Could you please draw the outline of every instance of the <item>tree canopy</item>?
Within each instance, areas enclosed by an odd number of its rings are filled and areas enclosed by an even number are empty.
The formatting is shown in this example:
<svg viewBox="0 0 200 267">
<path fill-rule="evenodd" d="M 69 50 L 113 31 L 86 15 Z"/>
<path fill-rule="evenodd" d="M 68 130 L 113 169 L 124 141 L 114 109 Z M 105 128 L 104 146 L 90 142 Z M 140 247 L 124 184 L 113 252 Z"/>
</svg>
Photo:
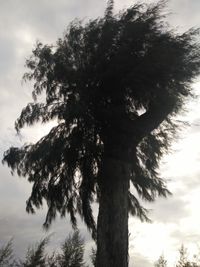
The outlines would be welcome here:
<svg viewBox="0 0 200 267">
<path fill-rule="evenodd" d="M 28 248 L 25 256 L 23 260 L 21 259 L 17 259 L 13 252 L 12 239 L 5 245 L 0 248 L 0 267 L 67 267 L 87 267 L 83 259 L 84 253 L 84 241 L 80 234 L 78 230 L 71 235 L 69 234 L 63 243 L 60 247 L 60 252 L 55 251 L 48 255 L 45 250 L 49 242 L 50 236 L 45 238 Z"/>
<path fill-rule="evenodd" d="M 27 211 L 34 213 L 36 208 L 41 208 L 44 199 L 48 206 L 48 212 L 46 217 L 45 226 L 49 226 L 58 212 L 62 217 L 69 213 L 73 226 L 76 226 L 76 213 L 81 216 L 95 237 L 96 224 L 93 217 L 91 204 L 98 199 L 101 193 L 98 183 L 98 179 L 102 166 L 103 154 L 131 164 L 130 179 L 139 196 L 144 200 L 153 201 L 157 195 L 166 197 L 169 193 L 157 170 L 160 158 L 166 152 L 177 129 L 173 117 L 182 111 L 186 100 L 193 95 L 191 84 L 199 73 L 200 61 L 200 47 L 197 41 L 199 29 L 191 29 L 184 33 L 177 33 L 166 24 L 163 10 L 165 2 L 161 1 L 157 4 L 135 4 L 129 8 L 113 15 L 113 1 L 109 1 L 104 16 L 87 22 L 76 19 L 70 23 L 62 38 L 58 39 L 55 45 L 44 44 L 37 42 L 31 56 L 25 63 L 30 72 L 25 73 L 24 80 L 34 80 L 33 102 L 29 103 L 22 111 L 15 124 L 17 132 L 26 125 L 30 126 L 37 122 L 46 123 L 52 120 L 57 120 L 57 125 L 51 129 L 49 133 L 34 144 L 25 144 L 22 148 L 12 147 L 4 154 L 4 162 L 21 176 L 27 177 L 28 181 L 33 183 L 32 192 L 27 202 Z M 146 211 L 140 204 L 136 196 L 129 191 L 129 211 L 143 220 L 148 219 Z M 45 92 L 45 100 L 39 96 Z"/>
</svg>

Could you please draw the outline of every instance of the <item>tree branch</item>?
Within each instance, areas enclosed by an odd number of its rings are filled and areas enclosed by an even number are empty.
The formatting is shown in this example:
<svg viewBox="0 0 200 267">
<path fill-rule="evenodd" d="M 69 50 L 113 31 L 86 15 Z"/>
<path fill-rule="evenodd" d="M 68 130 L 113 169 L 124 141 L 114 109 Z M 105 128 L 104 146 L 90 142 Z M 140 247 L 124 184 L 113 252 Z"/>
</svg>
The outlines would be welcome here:
<svg viewBox="0 0 200 267">
<path fill-rule="evenodd" d="M 154 104 L 156 105 L 151 105 L 147 111 L 136 119 L 137 120 L 134 120 L 131 126 L 131 130 L 134 135 L 134 137 L 133 137 L 136 142 L 137 143 L 147 135 L 158 127 L 167 117 L 173 110 L 173 105 L 166 102 L 168 103 L 166 103 L 162 105 Z"/>
</svg>

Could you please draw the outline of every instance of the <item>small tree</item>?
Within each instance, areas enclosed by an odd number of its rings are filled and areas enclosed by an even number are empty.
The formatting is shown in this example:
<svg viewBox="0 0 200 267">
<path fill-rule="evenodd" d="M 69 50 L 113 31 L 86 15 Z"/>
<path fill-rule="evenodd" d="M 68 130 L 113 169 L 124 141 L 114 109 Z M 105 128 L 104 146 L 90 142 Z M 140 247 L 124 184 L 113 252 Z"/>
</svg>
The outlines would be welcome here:
<svg viewBox="0 0 200 267">
<path fill-rule="evenodd" d="M 61 252 L 53 252 L 50 256 L 44 252 L 47 245 L 50 237 L 46 237 L 35 245 L 28 248 L 25 258 L 25 260 L 16 261 L 13 256 L 12 241 L 13 240 L 9 241 L 4 247 L 0 248 L 0 267 L 86 267 L 83 259 L 84 253 L 84 241 L 81 237 L 78 230 L 71 235 L 69 235 L 61 246 Z"/>
<path fill-rule="evenodd" d="M 176 267 L 184 267 L 186 266 L 188 261 L 187 258 L 187 250 L 182 243 L 180 250 L 179 248 L 179 259 L 177 264 Z"/>
<path fill-rule="evenodd" d="M 36 243 L 35 247 L 30 247 L 27 252 L 26 256 L 25 261 L 19 261 L 21 262 L 17 265 L 20 267 L 47 267 L 46 262 L 46 257 L 47 257 L 45 253 L 45 248 L 49 240 L 48 236 L 47 238 L 42 239 L 37 245 Z"/>
<path fill-rule="evenodd" d="M 8 243 L 0 248 L 0 267 L 7 267 L 11 266 L 10 267 L 14 266 L 13 255 L 12 241 L 11 239 Z"/>
<path fill-rule="evenodd" d="M 164 257 L 164 255 L 161 255 L 158 260 L 154 265 L 156 267 L 167 267 L 167 261 Z"/>
<path fill-rule="evenodd" d="M 197 259 L 193 259 L 195 260 L 193 261 L 188 260 L 187 249 L 183 246 L 185 245 L 182 245 L 179 251 L 179 259 L 176 265 L 176 267 L 199 267 L 199 263 L 198 263 Z"/>
<path fill-rule="evenodd" d="M 75 231 L 72 236 L 70 234 L 68 237 L 62 245 L 61 248 L 62 252 L 57 257 L 57 262 L 59 267 L 86 267 L 83 259 L 84 253 L 84 241 L 80 236 L 79 231 Z"/>
</svg>

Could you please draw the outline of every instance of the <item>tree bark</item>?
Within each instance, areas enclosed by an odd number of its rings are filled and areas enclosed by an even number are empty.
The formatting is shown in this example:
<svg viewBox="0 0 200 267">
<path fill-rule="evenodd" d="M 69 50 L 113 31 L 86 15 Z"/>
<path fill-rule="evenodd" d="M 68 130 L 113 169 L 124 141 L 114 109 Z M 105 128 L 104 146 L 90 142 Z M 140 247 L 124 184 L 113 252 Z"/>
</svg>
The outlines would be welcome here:
<svg viewBox="0 0 200 267">
<path fill-rule="evenodd" d="M 116 159 L 110 158 L 105 158 L 103 162 L 102 171 L 99 182 L 100 192 L 99 207 L 99 211 L 97 227 L 97 248 L 96 267 L 128 267 L 128 202 L 129 180 L 129 164 Z"/>
</svg>

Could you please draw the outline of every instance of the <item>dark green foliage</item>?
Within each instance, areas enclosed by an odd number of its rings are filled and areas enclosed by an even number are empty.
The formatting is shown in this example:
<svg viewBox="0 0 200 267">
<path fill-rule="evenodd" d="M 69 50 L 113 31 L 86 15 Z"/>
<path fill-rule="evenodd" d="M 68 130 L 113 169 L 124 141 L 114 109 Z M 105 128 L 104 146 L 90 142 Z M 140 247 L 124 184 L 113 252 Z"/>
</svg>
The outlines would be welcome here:
<svg viewBox="0 0 200 267">
<path fill-rule="evenodd" d="M 140 196 L 145 200 L 153 201 L 157 195 L 166 197 L 169 193 L 164 182 L 159 176 L 157 170 L 161 156 L 168 150 L 170 143 L 176 132 L 177 126 L 173 120 L 174 116 L 182 111 L 186 100 L 193 95 L 190 85 L 199 73 L 200 61 L 200 47 L 196 40 L 199 31 L 193 28 L 182 34 L 177 33 L 170 29 L 163 21 L 162 11 L 164 7 L 164 1 L 152 5 L 136 4 L 116 15 L 113 14 L 113 1 L 109 1 L 104 17 L 91 20 L 85 24 L 77 20 L 73 21 L 68 27 L 63 37 L 59 39 L 55 45 L 44 45 L 38 41 L 30 59 L 26 60 L 26 65 L 29 70 L 24 76 L 24 80 L 34 80 L 33 98 L 34 102 L 28 104 L 23 110 L 15 125 L 17 132 L 26 125 L 32 125 L 37 122 L 46 123 L 56 118 L 58 124 L 49 133 L 35 144 L 26 145 L 21 148 L 11 147 L 4 155 L 4 160 L 12 170 L 16 170 L 18 175 L 25 176 L 33 185 L 31 195 L 27 202 L 27 212 L 34 212 L 34 207 L 40 208 L 45 199 L 49 208 L 44 226 L 48 227 L 58 212 L 63 216 L 69 212 L 74 228 L 76 225 L 76 213 L 79 213 L 95 237 L 96 226 L 92 213 L 91 205 L 100 195 L 98 184 L 98 176 L 101 170 L 103 156 L 107 156 L 130 162 L 132 166 L 130 180 Z M 142 219 L 147 219 L 146 210 L 140 206 L 138 199 L 129 192 L 129 208 L 131 213 L 138 216 Z M 43 91 L 46 97 L 45 101 L 41 103 L 38 98 Z"/>
<path fill-rule="evenodd" d="M 0 250 L 0 267 L 9 267 L 14 266 L 13 255 L 12 240 L 10 240 L 6 245 L 1 247 Z"/>
<path fill-rule="evenodd" d="M 61 267 L 66 267 L 64 266 L 73 267 L 86 267 L 83 259 L 84 251 L 84 242 L 80 235 L 78 231 L 75 231 L 73 235 L 71 236 L 70 234 L 68 237 L 62 245 L 61 247 L 62 251 L 60 255 L 59 254 L 57 258 L 58 266 Z"/>
<path fill-rule="evenodd" d="M 46 246 L 49 240 L 49 238 L 44 238 L 43 240 L 39 242 L 36 246 L 28 249 L 26 256 L 25 261 L 20 261 L 19 266 L 20 267 L 37 267 L 35 266 L 42 267 L 47 267 L 46 262 L 46 256 L 44 252 Z"/>
<path fill-rule="evenodd" d="M 33 247 L 28 249 L 26 254 L 25 261 L 18 261 L 14 258 L 12 246 L 12 240 L 10 241 L 4 246 L 0 248 L 0 267 L 23 267 L 27 266 L 40 267 L 44 266 L 47 267 L 86 267 L 83 259 L 84 253 L 84 242 L 78 231 L 76 231 L 71 235 L 69 235 L 61 246 L 61 251 L 57 252 L 53 252 L 51 255 L 45 254 L 45 249 L 48 242 L 49 238 L 45 238 Z M 188 260 L 187 249 L 182 245 L 179 251 L 179 258 L 173 266 L 180 267 L 200 267 L 199 255 L 194 255 L 193 260 Z M 161 255 L 154 265 L 156 267 L 168 267 L 167 261 L 163 255 Z M 91 255 L 91 260 L 92 266 L 95 266 L 96 253 L 96 249 L 92 248 Z"/>
<path fill-rule="evenodd" d="M 12 241 L 9 241 L 4 247 L 0 248 L 0 267 L 86 267 L 83 259 L 84 255 L 84 242 L 77 229 L 72 235 L 68 235 L 65 241 L 61 246 L 61 252 L 53 253 L 49 256 L 45 253 L 45 250 L 49 240 L 49 237 L 45 238 L 35 245 L 28 249 L 26 255 L 25 260 L 18 260 L 20 261 L 13 260 L 14 256 L 13 255 L 12 245 Z"/>
<path fill-rule="evenodd" d="M 96 249 L 94 248 L 92 248 L 90 257 L 91 259 L 92 265 L 95 266 L 96 258 Z"/>
<path fill-rule="evenodd" d="M 47 257 L 47 266 L 50 267 L 58 267 L 57 262 L 57 254 L 54 252 L 53 254 Z"/>
</svg>

